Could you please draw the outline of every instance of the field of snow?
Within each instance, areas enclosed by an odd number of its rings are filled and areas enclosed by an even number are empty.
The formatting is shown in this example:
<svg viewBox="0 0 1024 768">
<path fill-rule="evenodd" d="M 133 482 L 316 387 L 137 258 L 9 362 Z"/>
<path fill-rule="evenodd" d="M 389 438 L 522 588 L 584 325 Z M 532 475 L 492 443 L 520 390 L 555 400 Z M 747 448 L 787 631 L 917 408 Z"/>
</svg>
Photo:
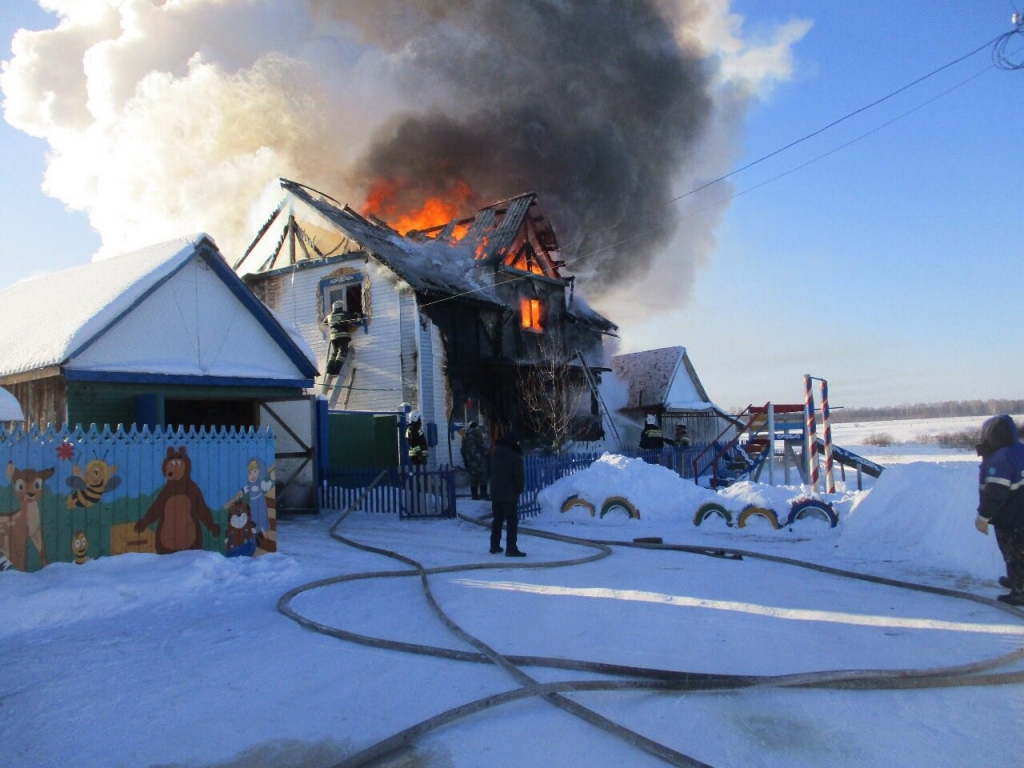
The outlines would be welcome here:
<svg viewBox="0 0 1024 768">
<path fill-rule="evenodd" d="M 435 602 L 464 630 L 502 655 L 549 657 L 696 673 L 772 676 L 845 670 L 925 670 L 999 660 L 992 671 L 1020 673 L 1024 666 L 1013 654 L 1024 640 L 1024 614 L 995 602 L 1002 566 L 993 537 L 976 533 L 977 457 L 910 442 L 884 455 L 855 441 L 868 428 L 910 441 L 922 433 L 922 422 L 834 427 L 834 440 L 889 467 L 866 491 L 846 487 L 825 498 L 840 515 L 836 528 L 811 517 L 776 530 L 760 517 L 741 529 L 715 519 L 693 526 L 694 509 L 709 498 L 734 511 L 753 503 L 780 511 L 811 489 L 741 484 L 717 495 L 680 480 L 663 468 L 613 456 L 545 490 L 542 514 L 521 524 L 522 561 L 487 554 L 487 531 L 470 520 L 408 521 L 360 512 L 281 522 L 281 553 L 257 559 L 225 559 L 216 554 L 126 555 L 77 565 L 56 563 L 35 574 L 0 572 L 0 764 L 13 766 L 325 768 L 445 710 L 528 685 L 497 666 L 394 651 L 311 631 L 277 612 L 285 592 L 321 579 L 324 584 L 295 596 L 289 606 L 310 621 L 366 637 L 472 652 L 430 609 L 411 566 L 334 540 L 330 530 L 361 544 L 400 554 L 436 570 L 428 578 Z M 692 759 L 691 765 L 746 766 L 1018 765 L 1024 750 L 1024 687 L 978 678 L 973 683 L 899 690 L 803 689 L 771 684 L 715 692 L 601 691 L 564 694 L 575 702 Z M 667 764 L 538 697 L 492 707 L 432 731 L 376 766 L 639 766 Z M 691 551 L 614 546 L 611 555 L 585 564 L 545 568 L 596 553 L 582 544 L 533 533 L 622 542 L 653 536 Z M 562 514 L 561 503 L 573 493 L 595 501 L 621 494 L 637 505 L 639 520 L 616 510 L 592 517 L 579 507 Z M 521 672 L 542 683 L 611 679 L 594 673 L 528 665 Z M 848 571 L 938 588 L 930 593 L 837 574 Z M 460 500 L 460 513 L 474 519 L 487 513 L 487 503 Z M 787 560 L 826 566 L 815 571 Z"/>
</svg>

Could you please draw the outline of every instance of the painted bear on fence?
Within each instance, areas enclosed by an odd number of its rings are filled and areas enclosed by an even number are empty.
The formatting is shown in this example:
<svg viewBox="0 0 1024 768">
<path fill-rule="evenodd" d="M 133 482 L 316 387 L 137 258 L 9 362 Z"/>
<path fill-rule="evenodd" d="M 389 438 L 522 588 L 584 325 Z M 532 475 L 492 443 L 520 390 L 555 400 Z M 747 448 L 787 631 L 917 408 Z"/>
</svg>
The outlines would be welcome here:
<svg viewBox="0 0 1024 768">
<path fill-rule="evenodd" d="M 159 494 L 146 513 L 135 526 L 135 531 L 140 533 L 155 521 L 157 525 L 155 537 L 157 554 L 164 554 L 191 549 L 202 549 L 202 524 L 216 536 L 220 536 L 220 526 L 216 523 L 199 487 L 191 477 L 191 460 L 183 446 L 177 449 L 168 448 L 162 466 L 162 473 L 166 481 Z"/>
</svg>

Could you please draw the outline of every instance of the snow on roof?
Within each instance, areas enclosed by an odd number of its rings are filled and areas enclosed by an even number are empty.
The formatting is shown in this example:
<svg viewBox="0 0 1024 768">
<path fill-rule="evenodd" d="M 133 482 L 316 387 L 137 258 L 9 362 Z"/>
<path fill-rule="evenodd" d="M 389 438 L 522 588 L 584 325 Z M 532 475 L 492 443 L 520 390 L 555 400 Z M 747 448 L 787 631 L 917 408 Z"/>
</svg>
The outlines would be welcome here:
<svg viewBox="0 0 1024 768">
<path fill-rule="evenodd" d="M 19 282 L 0 292 L 0 376 L 7 376 L 61 364 L 144 296 L 146 292 L 183 264 L 203 241 L 214 242 L 205 234 L 199 233 L 144 248 L 118 256 Z"/>
<path fill-rule="evenodd" d="M 368 220 L 347 206 L 341 206 L 334 201 L 302 185 L 281 180 L 286 191 L 330 222 L 346 236 L 366 249 L 420 293 L 450 295 L 462 295 L 475 299 L 496 304 L 501 303 L 493 287 L 493 277 L 489 270 L 482 270 L 470 246 L 429 239 L 419 241 L 404 237 L 394 230 Z"/>
<path fill-rule="evenodd" d="M 214 242 L 204 233 L 179 238 L 117 256 L 15 284 L 0 293 L 0 378 L 58 366 L 97 371 L 129 371 L 174 375 L 218 375 L 231 377 L 292 380 L 316 375 L 316 359 L 307 344 L 257 300 L 223 262 Z M 193 268 L 206 275 L 202 285 L 189 279 L 186 293 L 179 296 L 181 276 Z M 153 332 L 166 333 L 156 344 Z M 131 313 L 132 323 L 119 322 Z"/>
<path fill-rule="evenodd" d="M 404 236 L 375 217 L 367 218 L 323 193 L 297 182 L 281 178 L 280 185 L 287 195 L 234 268 L 240 274 L 268 271 L 280 266 L 278 255 L 284 240 L 270 239 L 270 225 L 286 209 L 298 219 L 295 203 L 314 212 L 318 228 L 322 221 L 337 229 L 349 246 L 367 251 L 421 294 L 460 298 L 504 307 L 508 304 L 495 289 L 496 280 L 505 283 L 515 279 L 506 274 L 496 278 L 494 268 L 502 264 L 536 201 L 536 193 L 526 193 L 494 204 L 478 211 L 459 241 L 451 235 L 459 224 L 465 224 L 468 220 L 455 220 L 443 227 L 424 230 L 437 236 L 412 231 Z M 590 307 L 577 292 L 567 308 L 568 315 L 575 321 L 607 334 L 618 327 Z M 321 258 L 325 255 L 307 238 L 312 248 Z M 544 275 L 548 278 L 567 283 L 567 278 Z M 294 259 L 302 258 L 297 251 Z"/>
<path fill-rule="evenodd" d="M 714 408 L 687 362 L 685 347 L 676 346 L 621 355 L 611 358 L 610 366 L 617 376 L 625 382 L 629 389 L 629 397 L 623 409 L 651 407 L 664 407 L 676 410 L 705 410 Z"/>
</svg>

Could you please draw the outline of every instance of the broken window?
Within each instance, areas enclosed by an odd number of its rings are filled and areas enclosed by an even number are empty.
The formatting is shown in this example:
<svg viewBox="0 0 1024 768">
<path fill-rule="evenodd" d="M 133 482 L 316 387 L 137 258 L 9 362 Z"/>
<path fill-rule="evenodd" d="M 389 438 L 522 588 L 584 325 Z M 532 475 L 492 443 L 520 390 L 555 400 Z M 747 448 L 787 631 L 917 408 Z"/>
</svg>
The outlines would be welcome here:
<svg viewBox="0 0 1024 768">
<path fill-rule="evenodd" d="M 364 315 L 364 283 L 362 275 L 355 273 L 321 280 L 319 286 L 322 317 L 326 317 L 330 313 L 336 302 L 342 302 L 343 311 L 357 315 Z"/>
<path fill-rule="evenodd" d="M 523 329 L 539 332 L 543 332 L 542 303 L 538 298 L 521 298 L 521 324 Z"/>
</svg>

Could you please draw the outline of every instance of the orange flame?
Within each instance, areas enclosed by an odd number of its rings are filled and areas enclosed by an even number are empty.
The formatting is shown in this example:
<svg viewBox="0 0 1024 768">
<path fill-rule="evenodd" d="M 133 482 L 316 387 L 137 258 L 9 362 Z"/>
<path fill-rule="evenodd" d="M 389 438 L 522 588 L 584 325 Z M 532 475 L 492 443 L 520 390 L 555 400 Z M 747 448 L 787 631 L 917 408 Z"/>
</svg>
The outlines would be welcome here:
<svg viewBox="0 0 1024 768">
<path fill-rule="evenodd" d="M 457 217 L 464 208 L 476 198 L 476 194 L 465 181 L 456 181 L 444 196 L 430 196 L 417 207 L 407 204 L 408 197 L 421 197 L 421 192 L 396 179 L 378 179 L 369 189 L 363 214 L 371 214 L 387 222 L 395 230 L 402 233 L 445 225 Z"/>
</svg>

